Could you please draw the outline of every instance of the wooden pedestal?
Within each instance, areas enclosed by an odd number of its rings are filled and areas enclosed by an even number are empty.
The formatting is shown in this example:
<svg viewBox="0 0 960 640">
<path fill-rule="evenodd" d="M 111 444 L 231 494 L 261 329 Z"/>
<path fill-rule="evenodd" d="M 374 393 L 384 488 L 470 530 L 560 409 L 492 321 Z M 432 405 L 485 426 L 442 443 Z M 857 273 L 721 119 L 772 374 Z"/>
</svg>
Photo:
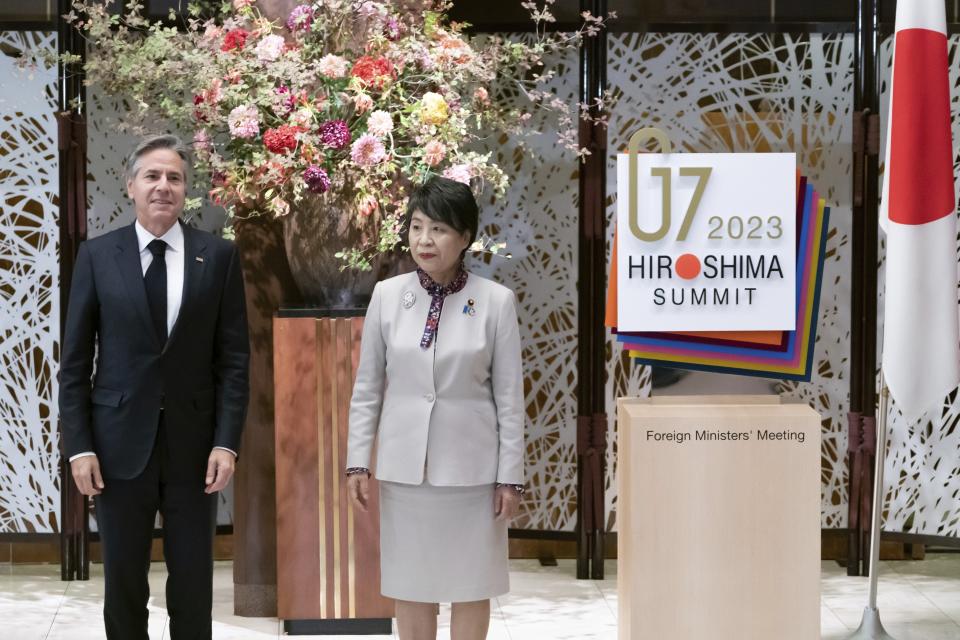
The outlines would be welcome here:
<svg viewBox="0 0 960 640">
<path fill-rule="evenodd" d="M 618 619 L 620 640 L 812 640 L 820 638 L 820 417 L 806 405 L 766 403 L 755 396 L 740 404 L 728 398 L 712 403 L 703 397 L 687 402 L 679 397 L 642 401 L 622 398 L 618 404 Z"/>
<path fill-rule="evenodd" d="M 352 624 L 346 620 L 371 619 L 389 620 L 393 614 L 393 601 L 380 596 L 378 491 L 376 481 L 371 482 L 371 503 L 367 513 L 354 511 L 347 497 L 344 473 L 350 399 L 359 353 L 362 322 L 361 317 L 277 317 L 274 321 L 277 517 L 277 588 L 279 617 L 311 629 L 310 621 L 341 620 L 338 630 Z"/>
</svg>

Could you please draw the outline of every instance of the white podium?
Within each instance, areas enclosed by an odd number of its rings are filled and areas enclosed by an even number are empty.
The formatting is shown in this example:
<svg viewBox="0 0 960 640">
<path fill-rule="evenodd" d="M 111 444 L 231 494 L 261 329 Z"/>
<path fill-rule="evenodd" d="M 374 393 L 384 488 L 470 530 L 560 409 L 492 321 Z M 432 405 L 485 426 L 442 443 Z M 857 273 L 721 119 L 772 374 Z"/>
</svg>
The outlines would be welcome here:
<svg viewBox="0 0 960 640">
<path fill-rule="evenodd" d="M 618 404 L 618 595 L 620 640 L 812 640 L 820 637 L 820 416 L 806 405 L 780 404 L 776 396 L 676 397 L 645 399 L 621 398 Z"/>
</svg>

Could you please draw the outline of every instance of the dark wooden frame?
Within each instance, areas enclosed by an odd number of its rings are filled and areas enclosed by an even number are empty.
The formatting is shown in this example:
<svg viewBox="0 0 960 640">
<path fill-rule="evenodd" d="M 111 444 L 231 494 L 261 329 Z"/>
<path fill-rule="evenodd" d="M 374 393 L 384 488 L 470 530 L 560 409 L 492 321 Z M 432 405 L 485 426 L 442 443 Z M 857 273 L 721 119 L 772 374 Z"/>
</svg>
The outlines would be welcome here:
<svg viewBox="0 0 960 640">
<path fill-rule="evenodd" d="M 853 159 L 852 183 L 852 256 L 850 412 L 848 416 L 848 575 L 867 575 L 868 568 L 873 476 L 875 461 L 875 441 L 876 367 L 877 290 L 879 133 L 879 77 L 877 63 L 879 36 L 879 0 L 858 0 L 858 17 L 855 31 Z"/>
<path fill-rule="evenodd" d="M 59 112 L 57 116 L 59 127 L 58 135 L 61 215 L 59 220 L 60 272 L 60 335 L 63 335 L 70 288 L 75 260 L 80 243 L 86 239 L 86 207 L 85 182 L 78 184 L 78 168 L 86 176 L 86 132 L 83 112 L 70 106 L 76 101 L 85 102 L 85 88 L 83 84 L 82 59 L 85 53 L 85 47 L 81 35 L 61 18 L 70 10 L 71 0 L 58 0 L 58 16 L 56 24 L 58 35 L 58 54 L 79 54 L 82 62 L 75 64 L 58 64 Z M 89 499 L 80 494 L 72 477 L 70 464 L 61 447 L 60 474 L 61 491 L 60 536 L 62 580 L 89 580 Z M 79 207 L 68 203 L 72 198 L 79 198 Z"/>
<path fill-rule="evenodd" d="M 607 132 L 604 126 L 580 119 L 579 144 L 591 152 L 579 165 L 579 246 L 578 257 L 577 446 L 577 578 L 604 578 L 604 534 L 606 527 L 604 493 L 607 425 L 605 384 L 606 374 L 606 331 L 603 319 L 607 267 L 606 250 L 606 188 Z M 603 97 L 606 87 L 607 32 L 602 30 L 597 36 L 584 38 L 580 51 L 579 96 L 581 105 L 587 105 L 592 119 L 604 115 L 594 101 Z M 581 0 L 579 8 L 603 19 L 607 14 L 607 0 Z"/>
</svg>

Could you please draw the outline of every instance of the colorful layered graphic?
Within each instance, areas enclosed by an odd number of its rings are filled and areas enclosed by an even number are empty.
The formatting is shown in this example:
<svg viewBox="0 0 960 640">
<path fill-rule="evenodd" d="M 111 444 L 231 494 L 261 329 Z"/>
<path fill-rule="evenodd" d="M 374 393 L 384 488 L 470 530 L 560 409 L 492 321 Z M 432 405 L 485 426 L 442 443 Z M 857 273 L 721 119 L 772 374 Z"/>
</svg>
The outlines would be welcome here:
<svg viewBox="0 0 960 640">
<path fill-rule="evenodd" d="M 811 374 L 829 216 L 829 208 L 804 177 L 798 180 L 797 221 L 797 318 L 795 331 L 715 332 L 618 332 L 616 318 L 617 302 L 616 298 L 617 278 L 615 266 L 611 268 L 606 313 L 606 324 L 635 359 L 643 364 L 794 380 L 809 381 Z M 616 265 L 615 247 L 610 264 Z"/>
</svg>

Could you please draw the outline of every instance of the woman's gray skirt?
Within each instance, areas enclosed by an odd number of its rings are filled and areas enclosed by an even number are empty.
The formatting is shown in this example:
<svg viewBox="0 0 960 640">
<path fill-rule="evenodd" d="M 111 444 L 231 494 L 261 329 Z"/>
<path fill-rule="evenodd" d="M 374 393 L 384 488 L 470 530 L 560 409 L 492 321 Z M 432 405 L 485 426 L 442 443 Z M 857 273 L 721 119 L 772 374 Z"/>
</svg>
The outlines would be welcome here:
<svg viewBox="0 0 960 640">
<path fill-rule="evenodd" d="M 381 589 L 384 596 L 413 602 L 465 602 L 483 600 L 509 592 L 507 522 L 494 520 L 494 485 L 464 486 L 433 486 L 429 484 L 413 485 L 380 481 L 381 539 Z"/>
</svg>

